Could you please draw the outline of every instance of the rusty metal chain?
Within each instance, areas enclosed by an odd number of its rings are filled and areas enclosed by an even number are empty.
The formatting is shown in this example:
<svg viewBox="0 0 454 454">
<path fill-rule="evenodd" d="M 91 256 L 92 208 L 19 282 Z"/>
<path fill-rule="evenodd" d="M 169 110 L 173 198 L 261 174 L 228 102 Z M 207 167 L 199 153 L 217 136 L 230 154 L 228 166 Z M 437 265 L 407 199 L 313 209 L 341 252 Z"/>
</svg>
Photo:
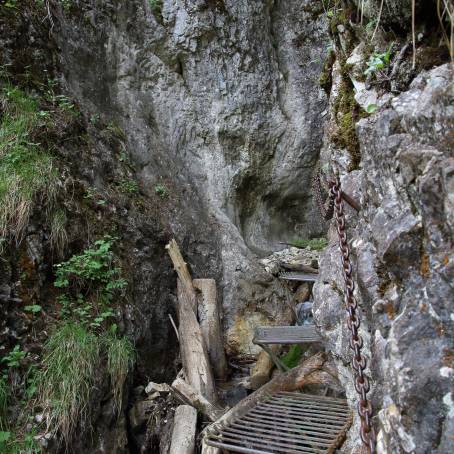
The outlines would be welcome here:
<svg viewBox="0 0 454 454">
<path fill-rule="evenodd" d="M 376 441 L 375 434 L 371 421 L 372 417 L 372 407 L 367 395 L 370 389 L 369 379 L 364 372 L 367 365 L 367 360 L 361 351 L 363 346 L 363 340 L 359 333 L 360 321 L 360 316 L 358 312 L 358 305 L 354 295 L 355 286 L 352 275 L 352 266 L 350 260 L 350 252 L 346 232 L 345 216 L 343 206 L 343 197 L 339 179 L 337 178 L 329 182 L 329 199 L 332 205 L 336 222 L 339 241 L 339 246 L 342 258 L 343 273 L 345 286 L 344 293 L 344 301 L 347 314 L 347 325 L 351 335 L 349 345 L 353 352 L 352 367 L 354 370 L 354 386 L 359 396 L 359 400 L 357 408 L 361 423 L 360 433 L 361 439 L 370 454 L 374 454 Z M 322 216 L 327 220 L 326 215 L 330 214 L 327 210 L 321 195 L 320 180 L 320 176 L 318 175 L 314 178 L 315 194 Z"/>
<path fill-rule="evenodd" d="M 322 195 L 322 179 L 320 171 L 316 171 L 312 183 L 312 187 L 320 213 L 324 220 L 327 221 L 331 219 L 333 215 L 334 211 L 334 200 L 332 197 L 328 197 L 327 203 L 324 202 L 324 198 Z M 329 195 L 329 188 L 324 180 L 323 180 L 325 192 Z"/>
</svg>

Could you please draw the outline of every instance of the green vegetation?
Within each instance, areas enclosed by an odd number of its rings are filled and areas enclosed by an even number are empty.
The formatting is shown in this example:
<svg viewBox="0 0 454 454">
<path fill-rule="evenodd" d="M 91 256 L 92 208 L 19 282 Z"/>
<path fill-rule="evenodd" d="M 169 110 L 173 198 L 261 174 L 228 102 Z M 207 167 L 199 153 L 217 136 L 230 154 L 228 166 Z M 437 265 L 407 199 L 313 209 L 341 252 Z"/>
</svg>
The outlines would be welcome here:
<svg viewBox="0 0 454 454">
<path fill-rule="evenodd" d="M 10 236 L 19 240 L 28 223 L 33 203 L 40 195 L 40 200 L 51 206 L 55 200 L 57 189 L 57 174 L 52 157 L 33 138 L 35 132 L 43 126 L 43 117 L 39 109 L 37 100 L 16 87 L 8 84 L 2 90 L 0 97 L 0 104 L 3 108 L 3 114 L 0 124 L 0 235 L 4 237 Z"/>
<path fill-rule="evenodd" d="M 138 183 L 136 181 L 132 180 L 128 180 L 124 179 L 126 180 L 122 180 L 118 183 L 118 187 L 120 191 L 126 194 L 134 194 L 138 193 L 139 189 Z"/>
<path fill-rule="evenodd" d="M 42 308 L 40 305 L 36 305 L 37 304 L 33 305 L 28 305 L 24 307 L 24 311 L 33 313 L 34 314 L 41 312 Z"/>
<path fill-rule="evenodd" d="M 1 363 L 5 363 L 8 368 L 16 368 L 20 366 L 20 364 L 21 360 L 25 358 L 28 354 L 26 352 L 22 351 L 20 345 L 16 345 L 11 351 L 2 358 Z"/>
<path fill-rule="evenodd" d="M 282 363 L 288 367 L 289 369 L 293 368 L 297 366 L 301 360 L 303 354 L 303 350 L 301 346 L 296 344 L 291 346 L 289 350 L 281 359 Z"/>
<path fill-rule="evenodd" d="M 162 0 L 148 0 L 148 2 L 150 6 L 151 9 L 156 16 L 160 18 L 162 17 L 162 10 L 163 4 Z"/>
<path fill-rule="evenodd" d="M 46 412 L 55 431 L 59 431 L 65 440 L 69 440 L 78 424 L 84 422 L 87 416 L 90 393 L 94 384 L 100 353 L 100 344 L 97 336 L 89 332 L 81 325 L 72 323 L 65 323 L 52 334 L 45 345 L 45 355 L 43 361 L 43 369 L 40 374 L 38 382 L 38 403 Z"/>
<path fill-rule="evenodd" d="M 92 328 L 100 328 L 104 321 L 114 315 L 111 305 L 115 292 L 126 287 L 127 281 L 121 277 L 121 269 L 114 262 L 114 258 L 111 248 L 115 238 L 107 235 L 102 239 L 95 242 L 94 247 L 86 249 L 82 254 L 72 256 L 68 261 L 56 265 L 56 279 L 54 285 L 59 288 L 65 289 L 66 293 L 60 295 L 59 301 L 62 305 L 62 314 L 65 318 L 74 320 L 85 326 L 87 325 Z"/>
<path fill-rule="evenodd" d="M 7 380 L 5 377 L 1 376 L 0 379 L 0 430 L 3 430 L 5 426 L 5 417 L 8 404 L 9 393 L 9 389 L 8 385 Z"/>
<path fill-rule="evenodd" d="M 161 198 L 165 198 L 168 196 L 168 192 L 167 187 L 161 184 L 157 184 L 154 189 L 155 189 L 155 193 L 161 197 Z"/>
<path fill-rule="evenodd" d="M 393 44 L 392 42 L 386 52 L 380 53 L 374 52 L 369 58 L 367 62 L 367 68 L 364 72 L 364 75 L 375 74 L 389 65 L 391 59 Z"/>
<path fill-rule="evenodd" d="M 110 378 L 117 410 L 121 409 L 124 382 L 134 361 L 134 348 L 131 342 L 126 338 L 116 338 L 114 329 L 100 335 L 90 331 L 80 323 L 66 322 L 58 328 L 49 338 L 45 346 L 45 354 L 42 364 L 42 368 L 37 377 L 37 405 L 44 409 L 54 430 L 59 432 L 67 442 L 71 439 L 78 424 L 86 422 L 89 412 L 91 394 L 97 380 L 103 376 L 99 366 L 100 355 L 107 357 L 107 371 Z"/>
<path fill-rule="evenodd" d="M 103 335 L 102 341 L 107 353 L 107 371 L 110 377 L 114 398 L 115 406 L 118 413 L 121 411 L 123 396 L 123 391 L 124 383 L 126 379 L 128 371 L 134 364 L 135 354 L 134 346 L 127 337 L 119 338 L 115 336 L 116 327 L 114 324 L 112 329 Z"/>
<path fill-rule="evenodd" d="M 308 248 L 312 250 L 322 250 L 327 247 L 328 243 L 327 239 L 322 237 L 321 238 L 307 239 L 298 239 L 291 242 L 290 244 L 295 247 L 300 248 Z"/>
<path fill-rule="evenodd" d="M 57 251 L 61 254 L 66 246 L 68 238 L 67 239 L 66 227 L 67 219 L 65 210 L 61 209 L 57 209 L 52 213 L 51 222 L 51 232 L 50 241 L 53 249 Z"/>
</svg>

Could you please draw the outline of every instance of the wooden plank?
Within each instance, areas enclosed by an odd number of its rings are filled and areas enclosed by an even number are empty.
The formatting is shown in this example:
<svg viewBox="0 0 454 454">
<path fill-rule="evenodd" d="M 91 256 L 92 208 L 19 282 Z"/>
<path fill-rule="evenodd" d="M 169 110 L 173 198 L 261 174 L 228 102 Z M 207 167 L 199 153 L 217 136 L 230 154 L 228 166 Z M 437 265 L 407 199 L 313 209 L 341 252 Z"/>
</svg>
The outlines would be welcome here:
<svg viewBox="0 0 454 454">
<path fill-rule="evenodd" d="M 307 273 L 293 272 L 284 272 L 279 275 L 280 279 L 296 281 L 307 282 L 316 282 L 318 278 L 318 274 Z"/>
<path fill-rule="evenodd" d="M 300 344 L 305 343 L 320 342 L 322 339 L 316 330 L 314 325 L 302 325 L 300 326 L 287 326 L 265 327 L 260 327 L 256 328 L 253 342 L 256 344 Z"/>
</svg>

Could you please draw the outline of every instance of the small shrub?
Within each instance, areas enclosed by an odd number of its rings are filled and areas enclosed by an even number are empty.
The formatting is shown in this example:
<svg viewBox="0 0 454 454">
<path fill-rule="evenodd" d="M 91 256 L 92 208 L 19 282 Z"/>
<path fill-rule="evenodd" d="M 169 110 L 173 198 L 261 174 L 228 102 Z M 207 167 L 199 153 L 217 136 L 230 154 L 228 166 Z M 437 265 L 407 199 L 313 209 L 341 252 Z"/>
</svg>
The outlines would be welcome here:
<svg viewBox="0 0 454 454">
<path fill-rule="evenodd" d="M 59 296 L 58 300 L 62 306 L 62 316 L 66 319 L 71 319 L 94 329 L 100 328 L 104 321 L 114 315 L 111 305 L 114 293 L 126 287 L 127 281 L 121 277 L 121 269 L 115 265 L 114 258 L 111 248 L 115 239 L 109 235 L 95 242 L 94 247 L 86 249 L 82 254 L 72 256 L 68 261 L 56 265 L 56 279 L 54 283 L 55 287 L 65 289 L 66 293 Z"/>
</svg>

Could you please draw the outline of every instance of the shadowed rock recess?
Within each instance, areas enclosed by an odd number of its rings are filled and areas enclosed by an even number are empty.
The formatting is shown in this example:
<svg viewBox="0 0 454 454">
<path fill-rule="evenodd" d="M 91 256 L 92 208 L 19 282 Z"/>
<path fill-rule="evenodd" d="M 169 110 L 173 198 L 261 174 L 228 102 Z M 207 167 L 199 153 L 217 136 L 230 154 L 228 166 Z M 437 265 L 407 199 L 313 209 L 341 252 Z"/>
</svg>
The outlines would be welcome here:
<svg viewBox="0 0 454 454">
<path fill-rule="evenodd" d="M 454 89 L 448 15 L 438 18 L 437 4 L 452 5 L 452 0 L 66 0 L 0 2 L 0 395 L 0 454 L 34 453 L 168 454 L 172 436 L 174 411 L 179 403 L 168 387 L 183 367 L 178 342 L 168 315 L 178 322 L 176 276 L 164 246 L 174 237 L 194 279 L 215 279 L 229 373 L 226 384 L 216 376 L 220 402 L 235 405 L 252 387 L 249 375 L 255 361 L 265 370 L 260 385 L 270 376 L 271 360 L 252 342 L 255 326 L 295 324 L 295 305 L 304 308 L 323 339 L 323 346 L 275 351 L 293 365 L 325 348 L 330 373 L 337 374 L 352 411 L 357 405 L 343 298 L 343 276 L 334 221 L 322 221 L 310 186 L 316 170 L 339 177 L 344 191 L 361 203 L 361 211 L 345 208 L 367 369 L 378 453 L 453 454 L 454 450 Z M 60 333 L 72 333 L 80 362 L 65 359 L 88 377 L 72 394 L 73 406 L 43 385 L 51 374 L 53 340 Z M 339 453 L 364 453 L 359 434 L 360 422 L 357 412 Z M 276 278 L 281 270 L 311 277 L 302 285 Z M 199 408 L 198 435 L 206 425 Z M 316 382 L 309 391 L 321 392 Z"/>
</svg>

